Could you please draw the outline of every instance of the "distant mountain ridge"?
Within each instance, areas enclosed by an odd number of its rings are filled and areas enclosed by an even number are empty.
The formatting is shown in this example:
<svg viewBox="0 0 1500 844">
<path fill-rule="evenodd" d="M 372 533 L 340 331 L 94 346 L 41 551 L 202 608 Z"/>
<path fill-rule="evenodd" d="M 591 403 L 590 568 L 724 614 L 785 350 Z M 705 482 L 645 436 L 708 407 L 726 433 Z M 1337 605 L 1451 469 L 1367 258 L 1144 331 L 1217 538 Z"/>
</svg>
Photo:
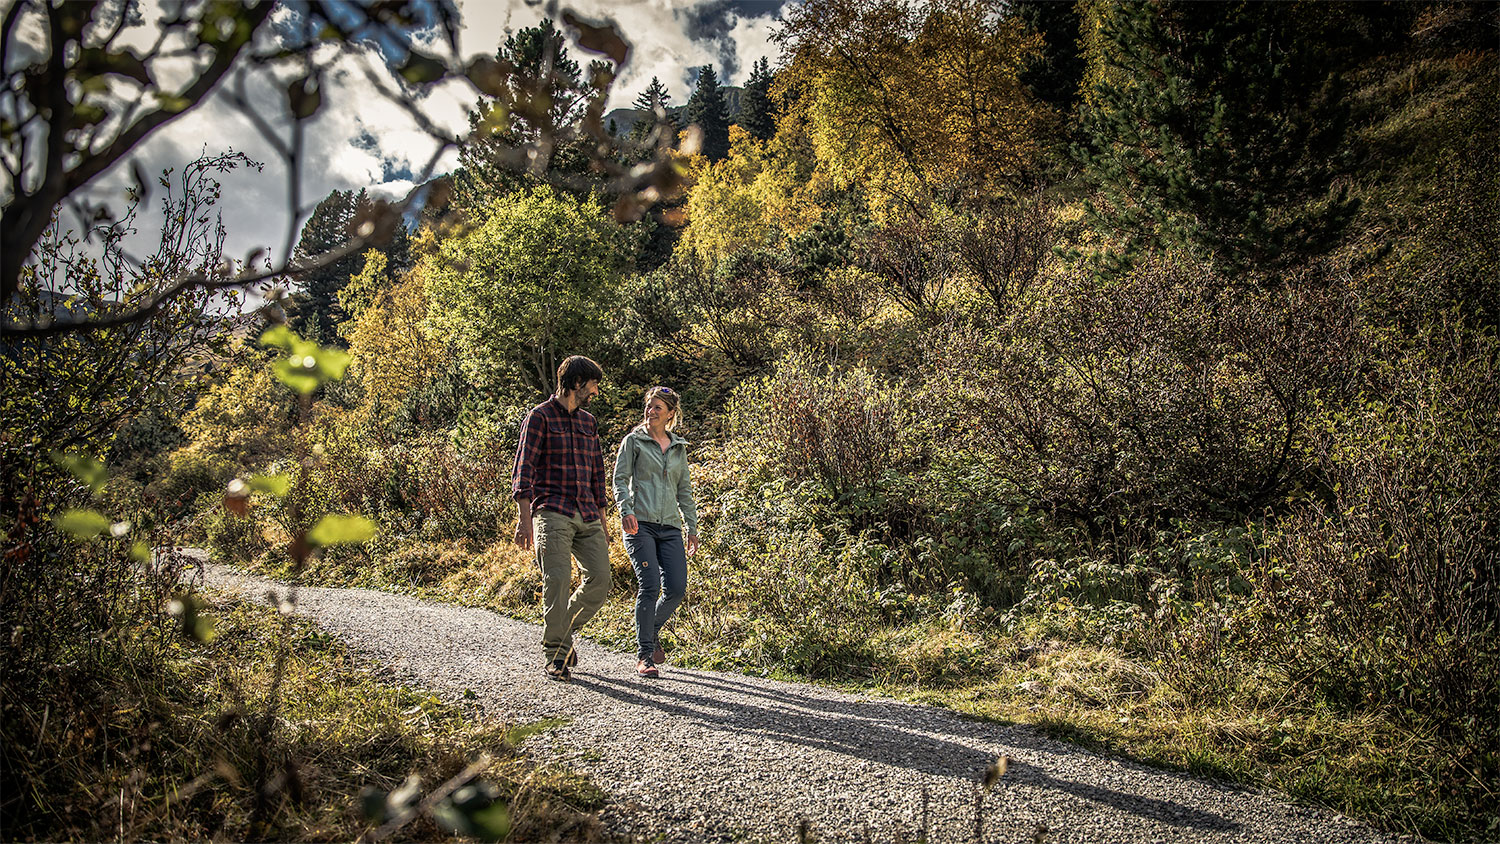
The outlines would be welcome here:
<svg viewBox="0 0 1500 844">
<path fill-rule="evenodd" d="M 603 123 L 607 131 L 613 121 L 619 135 L 627 135 L 635 124 L 646 116 L 645 110 L 628 107 L 612 109 L 604 115 Z M 720 90 L 723 94 L 726 110 L 733 125 L 736 121 L 740 107 L 743 87 L 720 86 Z M 668 108 L 668 114 L 680 124 L 686 104 Z"/>
</svg>

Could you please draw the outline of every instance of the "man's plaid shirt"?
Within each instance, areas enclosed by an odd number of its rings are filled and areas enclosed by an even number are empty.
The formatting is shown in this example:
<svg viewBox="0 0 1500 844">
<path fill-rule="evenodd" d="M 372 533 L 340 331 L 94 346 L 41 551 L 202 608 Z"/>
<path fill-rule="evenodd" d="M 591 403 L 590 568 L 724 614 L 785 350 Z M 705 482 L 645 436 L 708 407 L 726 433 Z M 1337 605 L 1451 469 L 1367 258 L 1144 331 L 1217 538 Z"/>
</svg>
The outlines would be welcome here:
<svg viewBox="0 0 1500 844">
<path fill-rule="evenodd" d="M 606 493 L 605 468 L 594 416 L 581 408 L 571 414 L 554 395 L 530 411 L 522 424 L 512 477 L 513 498 L 532 500 L 532 511 L 545 509 L 590 521 L 602 519 Z"/>
</svg>

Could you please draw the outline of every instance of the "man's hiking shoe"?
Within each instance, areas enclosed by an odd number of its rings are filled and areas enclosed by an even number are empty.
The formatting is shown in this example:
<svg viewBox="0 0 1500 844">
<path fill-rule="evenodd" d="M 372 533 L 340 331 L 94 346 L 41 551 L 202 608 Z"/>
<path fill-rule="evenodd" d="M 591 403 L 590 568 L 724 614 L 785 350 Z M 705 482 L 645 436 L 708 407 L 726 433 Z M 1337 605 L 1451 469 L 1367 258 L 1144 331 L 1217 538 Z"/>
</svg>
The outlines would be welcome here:
<svg viewBox="0 0 1500 844">
<path fill-rule="evenodd" d="M 578 662 L 577 649 L 570 649 L 566 658 L 566 664 L 569 668 L 577 666 Z"/>
<path fill-rule="evenodd" d="M 548 664 L 546 671 L 547 676 L 551 679 L 565 682 L 571 679 L 571 674 L 565 660 L 555 660 Z"/>
<path fill-rule="evenodd" d="M 659 671 L 651 659 L 642 659 L 638 661 L 637 672 L 639 676 L 653 678 L 659 677 Z"/>
<path fill-rule="evenodd" d="M 655 648 L 651 658 L 651 661 L 657 665 L 663 665 L 666 661 L 666 656 L 662 646 L 658 643 Z"/>
</svg>

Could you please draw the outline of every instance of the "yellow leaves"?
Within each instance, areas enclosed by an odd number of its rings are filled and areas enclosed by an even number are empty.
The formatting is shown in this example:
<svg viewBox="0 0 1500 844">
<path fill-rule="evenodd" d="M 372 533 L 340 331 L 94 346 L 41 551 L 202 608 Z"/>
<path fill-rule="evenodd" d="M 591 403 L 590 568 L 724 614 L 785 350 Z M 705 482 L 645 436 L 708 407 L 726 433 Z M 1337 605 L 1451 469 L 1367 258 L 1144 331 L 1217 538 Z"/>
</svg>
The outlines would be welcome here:
<svg viewBox="0 0 1500 844">
<path fill-rule="evenodd" d="M 395 412 L 409 391 L 427 379 L 440 365 L 438 345 L 431 341 L 421 327 L 428 312 L 423 288 L 424 270 L 419 267 L 401 283 L 377 296 L 361 309 L 347 331 L 352 369 L 361 382 L 370 401 L 387 413 Z"/>
<path fill-rule="evenodd" d="M 783 38 L 794 55 L 775 83 L 778 94 L 803 115 L 820 167 L 838 185 L 858 184 L 872 190 L 876 213 L 881 202 L 909 201 L 923 195 L 981 192 L 1022 181 L 1035 165 L 1050 114 L 1030 97 L 1018 77 L 1040 48 L 1040 40 L 993 0 L 942 0 L 919 7 L 893 2 L 857 4 L 849 0 L 816 0 L 790 16 Z"/>
<path fill-rule="evenodd" d="M 371 248 L 364 253 L 365 262 L 363 268 L 351 278 L 347 284 L 338 293 L 339 305 L 352 317 L 358 317 L 373 301 L 380 292 L 380 286 L 385 277 L 388 260 L 385 254 L 379 250 Z M 339 325 L 341 333 L 345 330 L 345 325 Z"/>
<path fill-rule="evenodd" d="M 765 244 L 770 238 L 795 236 L 814 224 L 821 213 L 810 186 L 811 162 L 803 160 L 778 139 L 760 143 L 736 125 L 730 129 L 731 148 L 729 156 L 713 165 L 705 162 L 697 169 L 697 179 L 688 193 L 687 207 L 690 224 L 679 247 L 702 264 L 711 264 L 743 248 Z"/>
</svg>

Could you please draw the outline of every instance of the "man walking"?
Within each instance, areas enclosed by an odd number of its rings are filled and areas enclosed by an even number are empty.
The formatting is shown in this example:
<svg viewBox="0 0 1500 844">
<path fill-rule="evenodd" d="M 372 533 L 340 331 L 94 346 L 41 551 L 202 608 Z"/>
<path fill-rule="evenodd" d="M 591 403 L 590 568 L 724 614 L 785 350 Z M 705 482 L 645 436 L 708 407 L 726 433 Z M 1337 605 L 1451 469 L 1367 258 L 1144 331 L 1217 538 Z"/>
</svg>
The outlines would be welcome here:
<svg viewBox="0 0 1500 844">
<path fill-rule="evenodd" d="M 570 356 L 557 369 L 557 393 L 530 410 L 522 425 L 513 471 L 513 496 L 519 508 L 515 542 L 523 548 L 534 548 L 543 579 L 543 646 L 548 677 L 562 681 L 570 679 L 570 666 L 577 664 L 572 637 L 603 605 L 612 586 L 608 553 L 611 540 L 603 519 L 606 496 L 605 468 L 594 416 L 584 409 L 598 393 L 603 370 L 588 357 Z M 582 584 L 569 596 L 573 557 L 582 571 Z"/>
</svg>

